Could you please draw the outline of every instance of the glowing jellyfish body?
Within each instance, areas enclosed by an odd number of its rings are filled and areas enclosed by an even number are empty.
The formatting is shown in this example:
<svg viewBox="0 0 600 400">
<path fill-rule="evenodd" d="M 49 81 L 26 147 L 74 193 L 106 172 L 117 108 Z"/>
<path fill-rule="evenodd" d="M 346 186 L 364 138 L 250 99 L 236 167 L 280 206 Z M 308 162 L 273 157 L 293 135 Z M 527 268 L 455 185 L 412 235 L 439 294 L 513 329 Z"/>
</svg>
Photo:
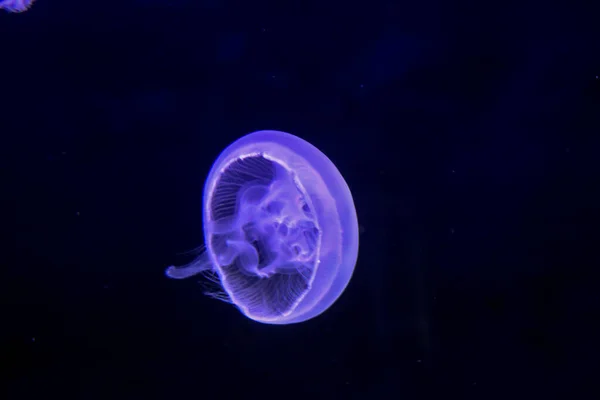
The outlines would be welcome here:
<svg viewBox="0 0 600 400">
<path fill-rule="evenodd" d="M 203 272 L 214 272 L 218 277 L 226 298 L 238 307 L 244 315 L 259 322 L 273 324 L 288 324 L 301 322 L 313 318 L 328 309 L 344 291 L 351 278 L 358 256 L 358 224 L 351 192 L 337 168 L 322 152 L 309 143 L 293 135 L 277 131 L 258 131 L 240 138 L 225 149 L 214 163 L 205 184 L 203 211 L 206 251 L 190 264 L 180 267 L 171 266 L 165 271 L 168 277 L 182 279 Z"/>
<path fill-rule="evenodd" d="M 35 0 L 0 0 L 0 9 L 4 9 L 10 12 L 16 12 L 14 13 L 22 12 L 26 11 L 32 4 Z"/>
</svg>

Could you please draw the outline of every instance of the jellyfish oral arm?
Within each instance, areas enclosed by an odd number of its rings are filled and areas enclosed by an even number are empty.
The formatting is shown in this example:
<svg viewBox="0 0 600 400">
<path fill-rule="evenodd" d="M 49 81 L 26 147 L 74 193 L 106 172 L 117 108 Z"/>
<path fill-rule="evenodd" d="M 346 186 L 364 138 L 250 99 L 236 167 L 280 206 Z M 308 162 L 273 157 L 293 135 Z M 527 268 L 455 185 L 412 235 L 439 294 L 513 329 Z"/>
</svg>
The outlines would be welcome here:
<svg viewBox="0 0 600 400">
<path fill-rule="evenodd" d="M 184 279 L 194 275 L 196 275 L 205 271 L 209 271 L 213 269 L 212 263 L 207 253 L 203 253 L 196 259 L 190 263 L 179 267 L 175 266 L 169 266 L 165 271 L 165 275 L 173 279 Z"/>
<path fill-rule="evenodd" d="M 226 240 L 227 250 L 221 258 L 220 256 L 219 263 L 225 265 L 231 264 L 237 258 L 242 268 L 251 273 L 258 273 L 259 257 L 257 250 L 248 242 L 241 240 Z"/>
</svg>

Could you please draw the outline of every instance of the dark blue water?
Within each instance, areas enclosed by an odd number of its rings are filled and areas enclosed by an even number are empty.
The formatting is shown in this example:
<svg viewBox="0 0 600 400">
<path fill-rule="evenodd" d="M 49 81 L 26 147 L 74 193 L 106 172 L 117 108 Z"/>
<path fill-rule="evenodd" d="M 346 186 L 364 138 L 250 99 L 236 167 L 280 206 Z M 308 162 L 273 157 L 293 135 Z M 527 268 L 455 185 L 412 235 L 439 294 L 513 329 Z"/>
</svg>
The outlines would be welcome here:
<svg viewBox="0 0 600 400">
<path fill-rule="evenodd" d="M 0 152 L 1 251 L 0 395 L 8 400 L 54 397 L 65 399 L 421 399 L 592 398 L 598 355 L 598 244 L 600 161 L 600 28 L 592 6 L 458 1 L 391 2 L 166 0 L 109 2 L 38 0 L 26 14 L 1 13 Z M 205 297 L 199 280 L 173 281 L 164 277 L 166 266 L 188 262 L 191 256 L 176 255 L 202 244 L 202 185 L 215 158 L 224 147 L 242 135 L 264 128 L 291 132 L 318 146 L 339 168 L 352 190 L 362 231 L 359 257 L 354 276 L 343 296 L 322 316 L 298 325 L 272 326 L 255 323 L 227 304 Z"/>
</svg>

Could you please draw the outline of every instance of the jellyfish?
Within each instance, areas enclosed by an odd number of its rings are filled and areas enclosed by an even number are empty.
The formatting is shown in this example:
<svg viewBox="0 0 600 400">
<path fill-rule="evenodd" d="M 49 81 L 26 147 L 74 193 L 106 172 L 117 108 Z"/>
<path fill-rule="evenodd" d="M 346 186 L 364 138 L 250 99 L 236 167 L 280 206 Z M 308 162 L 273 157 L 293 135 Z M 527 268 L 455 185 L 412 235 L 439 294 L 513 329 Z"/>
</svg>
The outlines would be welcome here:
<svg viewBox="0 0 600 400">
<path fill-rule="evenodd" d="M 17 13 L 26 11 L 33 4 L 34 0 L 0 0 L 0 9 L 4 9 L 8 11 L 8 12 L 12 12 Z"/>
<path fill-rule="evenodd" d="M 318 149 L 303 139 L 285 132 L 266 130 L 248 134 L 229 145 L 219 156 L 212 166 L 204 186 L 203 203 L 203 223 L 205 250 L 187 265 L 167 267 L 165 274 L 170 278 L 181 279 L 200 274 L 213 277 L 220 291 L 206 294 L 232 303 L 248 318 L 264 324 L 292 324 L 312 319 L 329 309 L 345 290 L 352 276 L 357 259 L 359 230 L 354 202 L 348 185 L 332 161 Z"/>
</svg>

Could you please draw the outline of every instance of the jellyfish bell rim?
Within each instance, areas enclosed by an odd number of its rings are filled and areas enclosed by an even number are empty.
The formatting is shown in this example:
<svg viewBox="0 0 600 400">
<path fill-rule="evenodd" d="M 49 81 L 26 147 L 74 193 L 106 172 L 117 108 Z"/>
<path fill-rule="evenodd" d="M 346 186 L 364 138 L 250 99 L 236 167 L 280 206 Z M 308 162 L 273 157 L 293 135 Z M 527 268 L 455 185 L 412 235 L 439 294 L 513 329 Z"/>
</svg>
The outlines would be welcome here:
<svg viewBox="0 0 600 400">
<path fill-rule="evenodd" d="M 244 135 L 226 147 L 219 155 L 213 164 L 205 182 L 203 194 L 203 203 L 204 235 L 208 254 L 227 294 L 231 296 L 231 301 L 249 318 L 265 324 L 288 324 L 301 322 L 316 317 L 332 306 L 341 295 L 351 279 L 358 255 L 358 244 L 359 230 L 355 207 L 351 192 L 344 178 L 333 162 L 320 150 L 309 142 L 295 135 L 280 131 L 270 130 L 261 130 Z M 300 161 L 298 169 L 308 165 L 326 184 L 325 189 L 331 197 L 335 206 L 340 228 L 340 244 L 338 261 L 335 265 L 339 270 L 327 281 L 322 265 L 318 265 L 311 283 L 319 276 L 322 282 L 327 282 L 319 293 L 311 288 L 299 298 L 289 314 L 271 318 L 258 317 L 248 312 L 244 305 L 237 301 L 227 286 L 225 276 L 209 243 L 210 232 L 211 213 L 210 206 L 213 192 L 221 173 L 235 160 L 246 157 L 260 155 L 282 164 L 287 168 L 286 161 L 274 155 L 278 150 L 283 153 L 288 152 Z M 290 172 L 295 170 L 290 167 Z"/>
<path fill-rule="evenodd" d="M 12 13 L 21 13 L 27 11 L 33 4 L 36 0 L 0 0 L 0 8 Z"/>
</svg>

